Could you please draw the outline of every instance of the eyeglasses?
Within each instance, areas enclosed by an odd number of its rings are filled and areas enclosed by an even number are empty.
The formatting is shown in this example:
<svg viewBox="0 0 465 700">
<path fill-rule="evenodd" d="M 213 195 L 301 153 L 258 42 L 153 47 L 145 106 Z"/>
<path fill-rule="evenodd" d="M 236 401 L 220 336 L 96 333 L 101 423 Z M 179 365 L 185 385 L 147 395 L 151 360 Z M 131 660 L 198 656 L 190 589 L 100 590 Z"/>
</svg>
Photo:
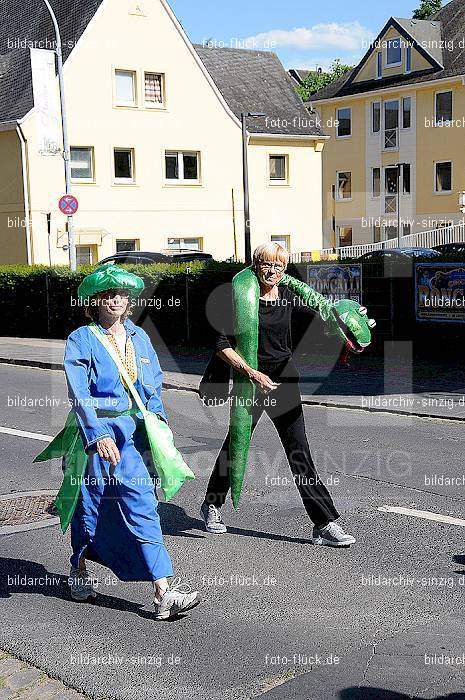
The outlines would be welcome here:
<svg viewBox="0 0 465 700">
<path fill-rule="evenodd" d="M 268 271 L 269 271 L 273 270 L 277 272 L 283 272 L 285 268 L 282 264 L 270 263 L 264 262 L 260 262 L 259 265 L 263 270 Z"/>
</svg>

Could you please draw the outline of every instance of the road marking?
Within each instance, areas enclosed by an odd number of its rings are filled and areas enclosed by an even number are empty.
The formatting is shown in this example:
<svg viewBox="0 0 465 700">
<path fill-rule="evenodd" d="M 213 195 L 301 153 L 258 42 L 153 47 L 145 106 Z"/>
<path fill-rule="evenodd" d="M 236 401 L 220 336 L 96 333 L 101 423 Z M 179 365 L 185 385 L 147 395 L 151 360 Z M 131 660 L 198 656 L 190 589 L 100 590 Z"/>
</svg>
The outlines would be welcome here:
<svg viewBox="0 0 465 700">
<path fill-rule="evenodd" d="M 2 433 L 31 439 L 46 442 L 50 442 L 54 437 L 37 433 L 33 433 L 14 429 L 0 426 L 0 433 Z"/>
<path fill-rule="evenodd" d="M 392 513 L 414 517 L 427 520 L 465 527 L 465 519 L 456 518 L 431 512 L 402 507 L 397 507 L 383 506 L 376 509 L 381 512 Z"/>
</svg>

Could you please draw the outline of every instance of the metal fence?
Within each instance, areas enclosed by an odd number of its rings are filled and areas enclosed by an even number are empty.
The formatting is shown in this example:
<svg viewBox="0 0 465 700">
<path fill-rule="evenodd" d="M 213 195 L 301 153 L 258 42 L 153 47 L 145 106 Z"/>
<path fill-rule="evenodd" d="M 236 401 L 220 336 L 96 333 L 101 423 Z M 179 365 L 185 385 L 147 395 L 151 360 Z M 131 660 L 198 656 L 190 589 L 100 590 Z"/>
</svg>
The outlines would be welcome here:
<svg viewBox="0 0 465 700">
<path fill-rule="evenodd" d="M 355 258 L 372 251 L 401 247 L 401 248 L 418 247 L 431 248 L 442 244 L 465 242 L 465 222 L 455 225 L 449 225 L 426 231 L 401 236 L 399 241 L 395 238 L 375 243 L 360 244 L 351 246 L 346 246 L 335 248 L 329 248 L 321 250 L 321 257 L 324 259 L 335 255 L 339 258 Z"/>
<path fill-rule="evenodd" d="M 290 263 L 296 263 L 310 262 L 318 257 L 318 253 L 322 260 L 333 259 L 356 258 L 366 253 L 382 249 L 418 247 L 429 248 L 444 244 L 465 242 L 465 221 L 455 225 L 449 225 L 421 232 L 401 236 L 399 242 L 397 237 L 379 242 L 323 249 L 319 251 L 294 252 L 290 254 Z M 243 263 L 243 258 L 236 257 L 229 259 L 234 262 Z"/>
</svg>

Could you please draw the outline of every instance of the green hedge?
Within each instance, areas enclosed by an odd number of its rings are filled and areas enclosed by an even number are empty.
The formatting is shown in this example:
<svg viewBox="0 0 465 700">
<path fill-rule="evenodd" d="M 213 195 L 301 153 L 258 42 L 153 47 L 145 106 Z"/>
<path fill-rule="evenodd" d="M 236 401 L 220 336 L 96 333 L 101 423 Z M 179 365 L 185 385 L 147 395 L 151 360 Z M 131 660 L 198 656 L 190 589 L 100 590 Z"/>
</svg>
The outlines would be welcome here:
<svg viewBox="0 0 465 700">
<path fill-rule="evenodd" d="M 141 302 L 133 311 L 133 320 L 142 325 L 152 335 L 159 334 L 166 343 L 179 344 L 188 341 L 202 345 L 206 345 L 212 333 L 205 315 L 206 300 L 217 286 L 229 281 L 244 265 L 212 262 L 200 263 L 182 264 L 126 265 L 126 269 L 139 275 L 145 280 L 146 288 L 142 298 L 147 304 L 144 309 Z M 16 337 L 65 338 L 74 329 L 85 322 L 84 309 L 77 304 L 76 291 L 83 277 L 95 268 L 82 267 L 74 274 L 67 267 L 25 266 L 0 266 L 0 298 L 3 302 L 2 335 Z M 154 299 L 153 306 L 149 306 L 149 299 Z"/>
</svg>

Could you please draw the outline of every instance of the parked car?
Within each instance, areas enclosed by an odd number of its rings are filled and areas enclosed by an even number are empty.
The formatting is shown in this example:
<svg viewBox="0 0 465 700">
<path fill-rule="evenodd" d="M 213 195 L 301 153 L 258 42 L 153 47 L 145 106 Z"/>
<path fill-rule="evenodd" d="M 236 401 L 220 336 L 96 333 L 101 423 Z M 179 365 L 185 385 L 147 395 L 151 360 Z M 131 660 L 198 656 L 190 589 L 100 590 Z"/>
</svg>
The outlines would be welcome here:
<svg viewBox="0 0 465 700">
<path fill-rule="evenodd" d="M 156 252 L 134 251 L 129 251 L 116 253 L 98 262 L 101 265 L 111 262 L 117 264 L 146 264 L 163 263 L 168 264 L 185 262 L 204 261 L 213 260 L 212 255 L 197 251 L 190 251 L 185 250 L 181 251 L 170 251 L 168 254 Z"/>
<path fill-rule="evenodd" d="M 357 260 L 361 262 L 405 261 L 410 258 L 410 259 L 423 257 L 430 258 L 440 257 L 440 253 L 437 251 L 430 248 L 411 247 L 409 248 L 394 248 L 371 251 L 360 256 Z"/>
<path fill-rule="evenodd" d="M 455 243 L 451 243 L 434 246 L 434 250 L 438 251 L 441 255 L 454 254 L 465 254 L 465 242 L 457 242 Z"/>
</svg>

